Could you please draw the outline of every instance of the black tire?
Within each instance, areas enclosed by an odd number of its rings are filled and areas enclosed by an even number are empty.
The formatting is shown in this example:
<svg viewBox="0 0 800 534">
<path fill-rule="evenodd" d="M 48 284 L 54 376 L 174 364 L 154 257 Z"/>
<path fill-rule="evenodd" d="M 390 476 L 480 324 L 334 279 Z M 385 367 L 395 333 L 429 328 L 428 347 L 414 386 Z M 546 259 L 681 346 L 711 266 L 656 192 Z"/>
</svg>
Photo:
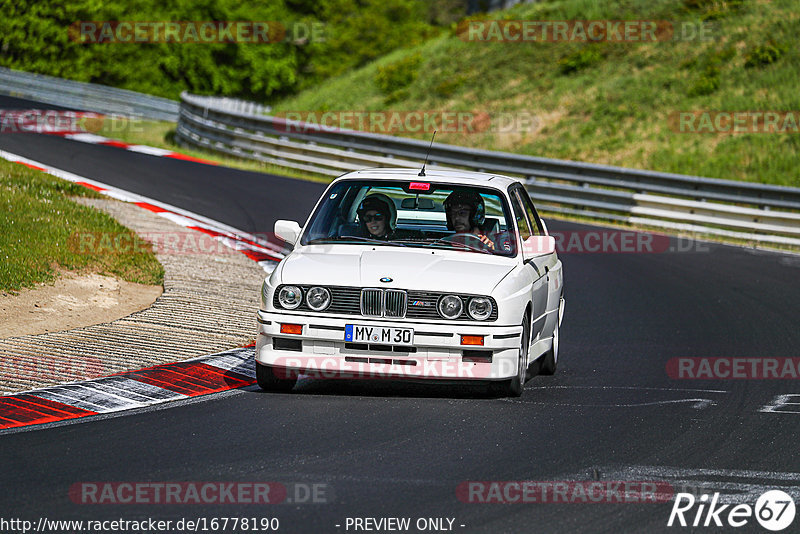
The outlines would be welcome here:
<svg viewBox="0 0 800 534">
<path fill-rule="evenodd" d="M 288 392 L 292 390 L 297 381 L 297 377 L 292 375 L 291 371 L 281 369 L 280 373 L 276 373 L 275 368 L 256 362 L 256 374 L 257 382 L 260 388 L 266 391 L 277 392 Z"/>
<path fill-rule="evenodd" d="M 553 344 L 550 350 L 540 359 L 541 363 L 539 367 L 539 374 L 544 375 L 554 375 L 557 369 L 559 346 L 559 333 L 560 327 L 557 321 L 554 331 L 553 338 Z"/>
<path fill-rule="evenodd" d="M 520 397 L 523 392 L 525 383 L 529 377 L 528 358 L 529 341 L 530 333 L 529 319 L 526 315 L 522 323 L 523 330 L 520 341 L 520 352 L 518 362 L 517 376 L 505 381 L 492 383 L 492 392 L 498 396 L 511 397 Z"/>
</svg>

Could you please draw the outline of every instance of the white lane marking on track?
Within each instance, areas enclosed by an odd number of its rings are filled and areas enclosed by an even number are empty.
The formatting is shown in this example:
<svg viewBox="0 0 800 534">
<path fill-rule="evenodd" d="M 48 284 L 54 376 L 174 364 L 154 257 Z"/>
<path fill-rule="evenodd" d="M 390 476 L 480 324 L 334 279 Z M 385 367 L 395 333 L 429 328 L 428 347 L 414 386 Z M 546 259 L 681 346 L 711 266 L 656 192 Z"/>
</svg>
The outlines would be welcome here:
<svg viewBox="0 0 800 534">
<path fill-rule="evenodd" d="M 758 412 L 768 413 L 800 414 L 800 394 L 784 394 L 782 395 L 778 395 L 773 398 L 770 404 L 762 406 Z M 780 409 L 785 406 L 796 407 L 793 409 Z"/>
<path fill-rule="evenodd" d="M 695 389 L 673 388 L 641 387 L 635 386 L 569 386 L 560 385 L 556 386 L 526 387 L 526 389 L 610 389 L 635 390 L 654 391 L 693 392 L 722 393 L 727 393 L 729 392 L 726 390 Z"/>
<path fill-rule="evenodd" d="M 626 404 L 612 403 L 608 404 L 586 403 L 541 402 L 537 401 L 529 402 L 521 401 L 521 403 L 549 406 L 591 407 L 601 408 L 632 407 L 652 406 L 685 403 L 691 403 L 693 409 L 704 409 L 710 406 L 715 406 L 716 402 L 710 399 L 694 398 L 684 399 L 668 400 Z"/>
<path fill-rule="evenodd" d="M 800 499 L 800 473 L 787 472 L 726 469 L 690 468 L 663 466 L 601 466 L 595 468 L 605 480 L 637 481 L 650 480 L 667 482 L 671 484 L 675 493 L 690 493 L 694 495 L 720 493 L 720 503 L 725 504 L 755 503 L 761 494 L 772 489 L 780 489 L 792 495 L 795 500 Z M 738 479 L 751 479 L 748 481 L 736 480 Z"/>
<path fill-rule="evenodd" d="M 142 145 L 131 145 L 127 147 L 127 150 L 140 153 L 157 156 L 163 156 L 169 154 L 173 154 L 174 152 L 164 149 Z"/>
<path fill-rule="evenodd" d="M 81 182 L 89 184 L 100 189 L 102 194 L 125 202 L 134 203 L 138 202 L 150 204 L 168 211 L 157 214 L 174 220 L 183 226 L 194 226 L 206 228 L 221 233 L 228 233 L 234 240 L 238 238 L 252 241 L 262 248 L 250 246 L 254 250 L 259 250 L 282 259 L 283 254 L 279 246 L 256 236 L 220 222 L 168 204 L 114 187 L 46 164 L 5 151 L 0 150 L 0 157 L 12 162 L 23 163 L 41 168 L 51 175 L 73 182 Z M 266 273 L 271 273 L 277 263 L 273 261 L 257 262 Z M 190 220 L 190 225 L 184 222 Z"/>
<path fill-rule="evenodd" d="M 67 134 L 62 137 L 77 141 L 84 142 L 92 144 L 97 144 L 109 140 L 106 138 L 95 134 L 87 133 L 80 133 L 76 134 Z"/>
</svg>

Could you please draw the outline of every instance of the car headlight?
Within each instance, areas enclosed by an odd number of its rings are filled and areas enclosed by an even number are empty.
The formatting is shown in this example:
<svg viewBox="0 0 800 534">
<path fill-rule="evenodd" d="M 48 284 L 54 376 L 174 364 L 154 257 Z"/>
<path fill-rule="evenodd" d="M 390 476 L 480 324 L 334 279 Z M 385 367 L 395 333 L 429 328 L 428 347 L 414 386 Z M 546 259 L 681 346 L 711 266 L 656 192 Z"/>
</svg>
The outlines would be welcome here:
<svg viewBox="0 0 800 534">
<path fill-rule="evenodd" d="M 302 302 L 302 290 L 296 286 L 285 286 L 280 289 L 278 299 L 281 306 L 287 309 L 296 309 Z"/>
<path fill-rule="evenodd" d="M 328 307 L 331 301 L 331 295 L 328 289 L 321 287 L 313 287 L 307 291 L 306 298 L 306 302 L 311 309 L 315 311 L 321 311 Z"/>
<path fill-rule="evenodd" d="M 485 297 L 474 297 L 469 300 L 468 309 L 468 313 L 473 319 L 481 321 L 488 319 L 493 311 L 491 300 Z"/>
<path fill-rule="evenodd" d="M 446 295 L 439 300 L 438 309 L 440 315 L 447 319 L 455 319 L 459 317 L 463 310 L 463 304 L 460 298 L 454 295 Z"/>
</svg>

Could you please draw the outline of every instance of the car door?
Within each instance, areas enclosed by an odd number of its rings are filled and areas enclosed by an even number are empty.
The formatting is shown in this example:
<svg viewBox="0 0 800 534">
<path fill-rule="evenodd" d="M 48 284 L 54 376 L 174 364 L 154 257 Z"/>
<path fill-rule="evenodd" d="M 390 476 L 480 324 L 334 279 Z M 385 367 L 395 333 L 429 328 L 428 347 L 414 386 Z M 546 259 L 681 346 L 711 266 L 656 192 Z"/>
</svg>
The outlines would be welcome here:
<svg viewBox="0 0 800 534">
<path fill-rule="evenodd" d="M 530 282 L 530 296 L 533 307 L 531 317 L 531 341 L 537 339 L 542 333 L 545 325 L 549 287 L 547 281 L 547 273 L 538 258 L 524 262 L 523 271 L 523 277 Z M 513 186 L 509 192 L 513 213 L 520 239 L 520 244 L 532 235 L 532 229 L 519 194 L 521 187 Z"/>
<path fill-rule="evenodd" d="M 558 320 L 558 314 L 561 297 L 563 293 L 563 277 L 562 264 L 556 253 L 533 259 L 539 267 L 545 271 L 548 288 L 547 315 L 543 329 L 543 338 L 552 336 Z M 546 235 L 545 229 L 529 195 L 523 187 L 519 187 L 516 192 L 519 197 L 529 221 L 534 235 Z"/>
</svg>

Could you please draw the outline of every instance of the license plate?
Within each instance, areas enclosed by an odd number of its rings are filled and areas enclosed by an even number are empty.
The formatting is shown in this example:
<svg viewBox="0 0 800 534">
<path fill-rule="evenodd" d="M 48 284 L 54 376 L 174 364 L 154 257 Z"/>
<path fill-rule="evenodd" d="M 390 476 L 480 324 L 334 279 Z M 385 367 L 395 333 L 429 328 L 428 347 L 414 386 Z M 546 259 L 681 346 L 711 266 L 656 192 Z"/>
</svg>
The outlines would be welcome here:
<svg viewBox="0 0 800 534">
<path fill-rule="evenodd" d="M 345 328 L 345 342 L 357 342 L 392 345 L 409 345 L 413 344 L 414 331 L 410 328 L 393 328 L 348 324 Z"/>
</svg>

